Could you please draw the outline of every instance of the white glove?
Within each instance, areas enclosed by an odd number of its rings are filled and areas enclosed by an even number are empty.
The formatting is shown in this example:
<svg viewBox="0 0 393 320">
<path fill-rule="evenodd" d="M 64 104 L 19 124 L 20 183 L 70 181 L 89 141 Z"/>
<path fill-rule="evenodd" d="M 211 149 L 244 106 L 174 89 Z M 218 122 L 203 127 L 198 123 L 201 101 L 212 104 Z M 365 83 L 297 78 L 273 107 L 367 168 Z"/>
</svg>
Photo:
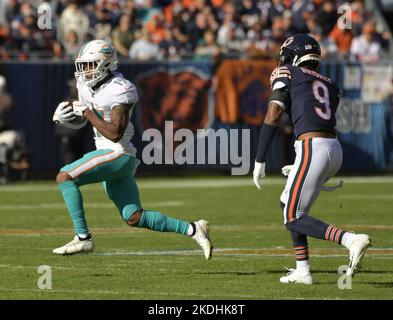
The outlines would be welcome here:
<svg viewBox="0 0 393 320">
<path fill-rule="evenodd" d="M 253 175 L 253 181 L 257 188 L 260 189 L 261 189 L 259 182 L 259 180 L 263 179 L 265 176 L 265 163 L 260 163 L 256 161 L 255 160 Z"/>
<path fill-rule="evenodd" d="M 288 176 L 293 167 L 293 165 L 288 165 L 283 167 L 282 166 L 281 172 L 282 170 L 282 174 L 285 176 Z"/>
<path fill-rule="evenodd" d="M 83 113 L 88 107 L 84 105 L 81 101 L 73 101 L 73 112 L 75 116 L 79 116 L 83 117 Z"/>
<path fill-rule="evenodd" d="M 73 110 L 73 109 L 70 105 L 69 107 L 69 102 L 66 101 L 62 102 L 61 102 L 56 109 L 54 114 L 53 117 L 53 121 L 57 123 L 62 123 L 71 121 L 76 118 L 75 117 Z"/>
</svg>

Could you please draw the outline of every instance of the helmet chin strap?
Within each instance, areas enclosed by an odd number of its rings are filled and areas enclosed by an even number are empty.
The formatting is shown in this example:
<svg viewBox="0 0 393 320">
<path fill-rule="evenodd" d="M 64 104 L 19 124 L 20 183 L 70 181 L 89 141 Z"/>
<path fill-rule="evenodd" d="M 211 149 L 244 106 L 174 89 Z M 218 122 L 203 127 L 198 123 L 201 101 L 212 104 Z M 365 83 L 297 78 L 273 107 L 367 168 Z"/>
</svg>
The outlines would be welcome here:
<svg viewBox="0 0 393 320">
<path fill-rule="evenodd" d="M 95 86 L 96 83 L 93 82 L 97 81 L 98 77 L 94 77 L 96 76 L 93 74 L 90 79 L 84 77 L 84 81 L 85 85 L 86 85 L 91 88 L 94 86 Z"/>
</svg>

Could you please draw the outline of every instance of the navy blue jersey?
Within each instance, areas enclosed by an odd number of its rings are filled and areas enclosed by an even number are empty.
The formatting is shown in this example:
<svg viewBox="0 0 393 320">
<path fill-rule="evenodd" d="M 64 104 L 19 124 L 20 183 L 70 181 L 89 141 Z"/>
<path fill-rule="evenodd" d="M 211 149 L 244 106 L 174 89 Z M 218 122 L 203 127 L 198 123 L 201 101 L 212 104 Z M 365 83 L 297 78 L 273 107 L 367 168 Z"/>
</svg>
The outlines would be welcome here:
<svg viewBox="0 0 393 320">
<path fill-rule="evenodd" d="M 336 121 L 335 115 L 339 101 L 339 90 L 335 83 L 327 77 L 323 76 L 316 72 L 305 68 L 289 65 L 284 65 L 276 68 L 272 73 L 270 79 L 272 90 L 283 88 L 288 90 L 290 98 L 290 102 L 280 104 L 290 116 L 292 121 L 296 138 L 303 133 L 314 131 L 335 131 Z"/>
</svg>

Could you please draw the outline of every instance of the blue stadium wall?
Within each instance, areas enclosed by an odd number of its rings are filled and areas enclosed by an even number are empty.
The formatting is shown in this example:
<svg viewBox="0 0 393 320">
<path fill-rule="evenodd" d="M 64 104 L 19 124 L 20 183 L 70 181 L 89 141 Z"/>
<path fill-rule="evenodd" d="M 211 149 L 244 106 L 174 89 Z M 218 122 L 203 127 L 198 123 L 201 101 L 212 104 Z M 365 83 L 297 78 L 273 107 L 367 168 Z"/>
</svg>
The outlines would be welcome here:
<svg viewBox="0 0 393 320">
<path fill-rule="evenodd" d="M 55 133 L 55 127 L 51 119 L 55 106 L 67 96 L 69 89 L 66 83 L 73 78 L 74 66 L 70 63 L 38 63 L 0 62 L 0 73 L 6 77 L 8 90 L 14 98 L 13 125 L 15 129 L 23 130 L 26 136 L 27 144 L 31 152 L 31 173 L 35 176 L 53 174 L 63 165 L 61 157 L 58 139 Z M 391 170 L 393 166 L 393 150 L 391 105 L 387 99 L 367 106 L 369 124 L 367 132 L 361 132 L 351 128 L 339 134 L 339 138 L 343 146 L 344 152 L 344 161 L 341 172 L 385 172 Z M 129 79 L 133 81 L 141 75 L 158 68 L 169 71 L 181 67 L 191 67 L 210 77 L 212 72 L 212 64 L 205 62 L 174 62 L 166 63 L 159 62 L 155 63 L 121 63 L 120 71 Z M 213 129 L 223 128 L 227 130 L 237 128 L 250 129 L 251 135 L 251 163 L 257 146 L 259 134 L 259 127 L 240 123 L 236 125 L 225 124 L 215 119 L 212 124 Z M 345 63 L 324 63 L 321 68 L 321 73 L 330 76 L 342 89 Z M 143 146 L 141 139 L 141 122 L 136 111 L 132 120 L 136 126 L 136 133 L 132 141 L 140 151 Z M 361 99 L 361 90 L 343 90 L 343 97 L 350 102 Z M 278 169 L 274 144 L 269 155 L 270 169 Z M 226 171 L 230 166 L 206 166 L 205 169 Z M 157 170 L 157 167 L 142 165 L 140 171 Z M 87 149 L 94 148 L 92 141 L 89 141 Z M 186 170 L 193 170 L 197 167 L 182 167 Z M 166 168 L 170 171 L 177 166 L 170 166 Z"/>
</svg>

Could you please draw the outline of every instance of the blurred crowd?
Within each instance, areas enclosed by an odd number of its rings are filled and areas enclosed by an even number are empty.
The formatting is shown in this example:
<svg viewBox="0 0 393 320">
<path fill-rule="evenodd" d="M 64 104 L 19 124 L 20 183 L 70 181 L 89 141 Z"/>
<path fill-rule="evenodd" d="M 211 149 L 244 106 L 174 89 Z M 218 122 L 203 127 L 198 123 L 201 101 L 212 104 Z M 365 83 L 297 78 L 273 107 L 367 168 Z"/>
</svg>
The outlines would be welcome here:
<svg viewBox="0 0 393 320">
<path fill-rule="evenodd" d="M 337 0 L 143 0 L 59 0 L 52 1 L 38 0 L 0 0 L 0 59 L 16 58 L 22 60 L 40 57 L 62 60 L 73 58 L 83 43 L 91 39 L 104 39 L 110 41 L 116 48 L 120 57 L 136 60 L 161 59 L 177 60 L 182 59 L 210 59 L 220 54 L 236 57 L 272 57 L 276 55 L 285 38 L 295 33 L 311 33 L 321 44 L 323 57 L 351 58 L 369 62 L 378 60 L 388 51 L 391 34 L 376 23 L 373 12 L 367 11 L 364 0 L 341 1 Z M 338 7 L 347 3 L 351 8 L 351 29 L 340 29 L 337 21 L 339 16 Z M 52 24 L 49 29 L 40 28 L 40 21 Z"/>
</svg>

